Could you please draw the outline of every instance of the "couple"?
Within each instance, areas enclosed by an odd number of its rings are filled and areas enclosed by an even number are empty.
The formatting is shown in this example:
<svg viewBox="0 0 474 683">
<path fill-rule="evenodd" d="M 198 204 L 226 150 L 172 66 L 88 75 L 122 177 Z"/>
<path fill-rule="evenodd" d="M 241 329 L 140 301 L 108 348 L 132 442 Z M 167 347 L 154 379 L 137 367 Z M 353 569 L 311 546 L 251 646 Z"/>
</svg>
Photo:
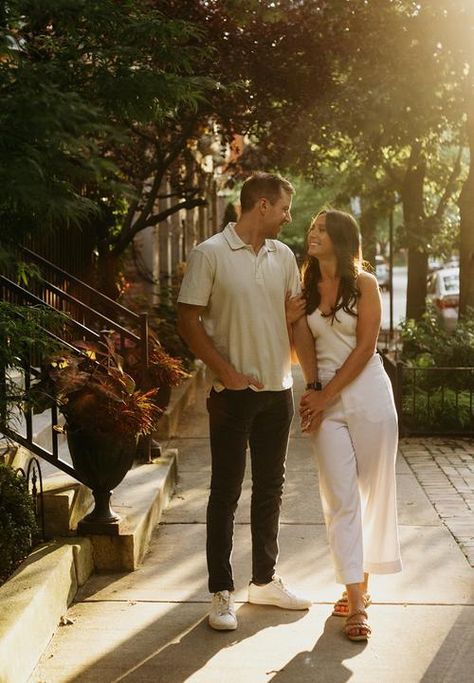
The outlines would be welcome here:
<svg viewBox="0 0 474 683">
<path fill-rule="evenodd" d="M 299 610 L 309 609 L 311 601 L 290 591 L 275 572 L 278 549 L 278 528 L 289 432 L 294 410 L 292 397 L 291 346 L 295 347 L 307 384 L 299 406 L 303 430 L 310 434 L 320 478 L 320 492 L 337 582 L 345 585 L 344 593 L 334 606 L 333 615 L 346 617 L 345 632 L 350 640 L 367 640 L 371 633 L 367 618 L 369 573 L 389 573 L 401 570 L 396 514 L 395 461 L 397 446 L 397 423 L 391 387 L 375 349 L 381 316 L 380 295 L 375 277 L 363 270 L 358 227 L 351 215 L 335 210 L 321 211 L 311 224 L 307 240 L 307 256 L 302 275 L 303 296 L 295 258 L 290 249 L 276 239 L 282 225 L 291 221 L 292 185 L 278 175 L 256 172 L 242 184 L 240 219 L 192 250 L 178 299 L 178 329 L 192 350 L 212 371 L 212 387 L 207 404 L 209 414 L 212 473 L 207 516 L 207 559 L 212 600 L 208 624 L 219 631 L 238 628 L 232 595 L 234 588 L 231 564 L 234 520 L 245 470 L 246 450 L 250 446 L 252 474 L 251 524 L 252 544 L 252 577 L 248 593 L 249 602 Z"/>
</svg>

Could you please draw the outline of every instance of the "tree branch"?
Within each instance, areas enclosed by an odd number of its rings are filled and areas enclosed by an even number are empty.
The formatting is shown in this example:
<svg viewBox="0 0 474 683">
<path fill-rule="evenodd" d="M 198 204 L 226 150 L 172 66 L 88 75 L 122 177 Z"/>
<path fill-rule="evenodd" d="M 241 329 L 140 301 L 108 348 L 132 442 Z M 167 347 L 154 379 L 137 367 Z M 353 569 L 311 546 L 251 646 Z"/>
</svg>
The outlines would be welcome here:
<svg viewBox="0 0 474 683">
<path fill-rule="evenodd" d="M 122 231 L 127 232 L 129 230 L 133 220 L 133 216 L 134 216 L 137 210 L 139 204 L 138 200 L 133 200 L 130 204 L 123 224 Z"/>
<path fill-rule="evenodd" d="M 117 255 L 123 252 L 137 234 L 144 229 L 158 224 L 182 209 L 191 209 L 200 206 L 208 206 L 208 200 L 201 198 L 188 199 L 177 204 L 157 214 L 152 215 L 146 220 L 142 220 L 143 213 L 140 217 L 134 224 L 130 226 L 126 233 L 122 233 L 119 239 L 113 247 L 112 252 Z"/>
<path fill-rule="evenodd" d="M 137 232 L 150 225 L 149 218 L 152 213 L 164 177 L 167 170 L 175 159 L 182 153 L 188 139 L 191 135 L 194 126 L 190 123 L 186 129 L 178 136 L 173 145 L 170 145 L 170 151 L 163 156 L 160 152 L 158 141 L 155 137 L 154 144 L 157 156 L 154 167 L 155 174 L 146 200 L 134 225 L 128 224 L 126 228 L 118 239 L 115 247 L 119 252 L 123 250 Z"/>
</svg>

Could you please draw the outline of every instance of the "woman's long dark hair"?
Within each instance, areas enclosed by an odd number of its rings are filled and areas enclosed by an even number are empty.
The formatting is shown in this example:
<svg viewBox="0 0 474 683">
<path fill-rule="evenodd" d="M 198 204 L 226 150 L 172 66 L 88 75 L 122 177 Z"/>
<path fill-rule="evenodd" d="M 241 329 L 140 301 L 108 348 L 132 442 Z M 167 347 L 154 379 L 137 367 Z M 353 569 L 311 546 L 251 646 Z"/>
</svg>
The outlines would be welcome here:
<svg viewBox="0 0 474 683">
<path fill-rule="evenodd" d="M 321 314 L 331 317 L 334 322 L 337 311 L 341 309 L 353 316 L 357 316 L 355 308 L 360 292 L 356 283 L 358 275 L 364 267 L 362 258 L 359 227 L 355 219 L 348 213 L 333 209 L 327 209 L 319 212 L 312 221 L 306 237 L 306 246 L 307 250 L 309 233 L 318 217 L 322 215 L 326 215 L 326 230 L 334 247 L 337 260 L 337 274 L 340 278 L 335 305 L 329 314 Z M 317 285 L 321 279 L 321 273 L 318 259 L 307 254 L 306 259 L 302 267 L 302 287 L 306 302 L 306 314 L 312 314 L 320 304 L 321 296 Z"/>
</svg>

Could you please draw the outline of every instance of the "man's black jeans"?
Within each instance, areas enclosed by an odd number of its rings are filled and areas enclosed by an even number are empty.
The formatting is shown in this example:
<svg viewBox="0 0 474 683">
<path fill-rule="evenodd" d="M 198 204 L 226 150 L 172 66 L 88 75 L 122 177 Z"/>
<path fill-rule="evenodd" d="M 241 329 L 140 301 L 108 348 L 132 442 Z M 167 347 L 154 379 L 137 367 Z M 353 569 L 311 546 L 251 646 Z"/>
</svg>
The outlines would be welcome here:
<svg viewBox="0 0 474 683">
<path fill-rule="evenodd" d="M 209 589 L 211 593 L 234 589 L 232 570 L 230 560 L 233 542 L 234 517 L 241 491 L 245 470 L 247 445 L 250 446 L 252 478 L 251 519 L 252 543 L 252 582 L 263 584 L 272 580 L 278 553 L 278 536 L 280 511 L 285 471 L 285 464 L 290 426 L 294 411 L 292 390 L 256 392 L 250 389 L 236 391 L 232 390 L 211 391 L 207 404 L 210 418 L 210 434 L 212 465 L 211 489 L 207 512 L 207 557 L 209 576 Z"/>
</svg>

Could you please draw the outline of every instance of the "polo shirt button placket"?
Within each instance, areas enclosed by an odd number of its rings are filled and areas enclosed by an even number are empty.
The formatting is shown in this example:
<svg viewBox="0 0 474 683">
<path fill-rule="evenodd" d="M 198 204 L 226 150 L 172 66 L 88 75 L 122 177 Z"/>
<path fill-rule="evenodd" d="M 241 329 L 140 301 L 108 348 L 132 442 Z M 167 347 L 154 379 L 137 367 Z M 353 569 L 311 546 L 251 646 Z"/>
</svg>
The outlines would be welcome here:
<svg viewBox="0 0 474 683">
<path fill-rule="evenodd" d="M 265 255 L 263 252 L 264 247 L 262 247 L 259 254 L 257 255 L 255 265 L 255 279 L 257 284 L 264 284 L 263 269 L 262 264 L 263 266 L 263 258 Z"/>
</svg>

